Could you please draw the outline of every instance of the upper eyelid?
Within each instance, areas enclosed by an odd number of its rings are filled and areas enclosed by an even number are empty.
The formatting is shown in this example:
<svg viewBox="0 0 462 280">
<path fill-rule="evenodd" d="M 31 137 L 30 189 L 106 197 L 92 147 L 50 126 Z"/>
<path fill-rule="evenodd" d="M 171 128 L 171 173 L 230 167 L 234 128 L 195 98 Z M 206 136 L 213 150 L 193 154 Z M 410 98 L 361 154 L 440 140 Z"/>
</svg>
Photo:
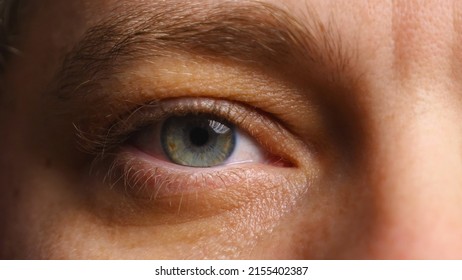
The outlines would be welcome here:
<svg viewBox="0 0 462 280">
<path fill-rule="evenodd" d="M 87 135 L 94 139 L 94 135 L 101 135 L 100 139 L 107 139 L 106 135 L 111 124 L 126 119 L 127 114 L 133 113 L 135 109 L 164 100 L 179 98 L 198 98 L 226 100 L 241 104 L 252 109 L 256 113 L 277 124 L 294 138 L 310 146 L 310 150 L 314 151 L 323 144 L 326 137 L 324 127 L 325 123 L 315 103 L 304 99 L 302 91 L 298 86 L 264 72 L 258 72 L 252 68 L 216 63 L 218 62 L 180 56 L 175 59 L 167 58 L 157 61 L 157 68 L 150 64 L 141 64 L 117 76 L 109 77 L 99 93 L 89 97 L 72 106 L 78 110 L 72 113 L 71 117 L 82 132 L 83 139 Z M 178 66 L 179 62 L 181 69 L 188 71 L 185 75 L 174 71 Z M 158 73 L 159 69 L 167 69 L 166 73 Z M 196 73 L 194 67 L 199 67 Z M 83 141 L 87 143 L 92 141 Z"/>
<path fill-rule="evenodd" d="M 223 100 L 216 100 L 208 98 L 176 98 L 171 100 L 158 101 L 138 106 L 126 113 L 124 117 L 117 117 L 114 123 L 106 128 L 101 128 L 102 133 L 87 132 L 85 128 L 81 128 L 76 125 L 77 132 L 80 147 L 87 153 L 94 154 L 100 157 L 104 157 L 104 153 L 111 152 L 112 149 L 117 148 L 126 141 L 143 126 L 151 125 L 155 122 L 159 122 L 171 115 L 179 115 L 191 113 L 205 113 L 223 118 L 241 128 L 266 148 L 269 143 L 262 143 L 261 136 L 255 134 L 266 134 L 274 138 L 270 143 L 281 143 L 289 141 L 288 135 L 279 122 L 270 119 L 253 108 L 249 108 L 245 105 L 234 102 Z M 283 157 L 295 164 L 297 163 L 297 156 L 288 154 Z M 288 152 L 273 145 L 272 150 L 280 154 Z"/>
</svg>

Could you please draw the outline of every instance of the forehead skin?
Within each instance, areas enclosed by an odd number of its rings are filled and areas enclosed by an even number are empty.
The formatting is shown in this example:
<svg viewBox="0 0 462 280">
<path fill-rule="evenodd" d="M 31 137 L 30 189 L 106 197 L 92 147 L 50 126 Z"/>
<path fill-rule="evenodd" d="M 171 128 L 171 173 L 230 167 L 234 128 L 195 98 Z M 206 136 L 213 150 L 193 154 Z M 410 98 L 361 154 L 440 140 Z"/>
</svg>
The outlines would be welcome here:
<svg viewBox="0 0 462 280">
<path fill-rule="evenodd" d="M 330 30 L 334 30 L 332 43 L 339 44 L 352 55 L 350 71 L 361 78 L 356 91 L 327 91 L 323 97 L 330 108 L 340 108 L 340 116 L 352 117 L 351 131 L 345 134 L 352 139 L 363 139 L 354 145 L 353 156 L 345 156 L 347 164 L 335 162 L 336 170 L 319 177 L 328 190 L 320 190 L 318 202 L 311 202 L 308 196 L 284 219 L 274 213 L 266 221 L 270 235 L 261 235 L 249 252 L 241 252 L 245 246 L 229 241 L 225 253 L 211 254 L 211 258 L 457 258 L 462 251 L 460 215 L 462 174 L 461 126 L 457 125 L 462 117 L 461 90 L 461 43 L 462 9 L 460 1 L 357 1 L 293 0 L 289 1 L 263 0 L 287 11 L 301 23 L 312 23 L 313 16 Z M 59 176 L 48 168 L 33 170 L 33 166 L 43 166 L 43 158 L 54 157 L 54 163 L 73 170 L 81 167 L 65 156 L 76 153 L 66 143 L 73 142 L 57 131 L 57 127 L 43 125 L 47 120 L 38 118 L 45 109 L 41 106 L 49 97 L 44 94 L 69 53 L 89 29 L 109 16 L 116 6 L 141 4 L 147 9 L 156 9 L 157 1 L 76 0 L 72 1 L 45 0 L 30 4 L 28 22 L 23 25 L 19 47 L 23 54 L 10 61 L 4 79 L 4 93 L 1 97 L 0 129 L 10 132 L 1 139 L 3 158 L 0 162 L 3 170 L 0 176 L 5 192 L 1 204 L 1 222 L 10 226 L 0 236 L 5 242 L 6 257 L 33 258 L 175 258 L 168 249 L 142 250 L 135 241 L 125 247 L 132 249 L 129 256 L 109 250 L 103 245 L 117 243 L 120 236 L 135 238 L 136 233 L 124 235 L 120 232 L 104 232 L 113 239 L 101 243 L 89 217 L 74 212 L 64 221 L 71 225 L 64 230 L 57 230 L 51 219 L 38 213 L 56 213 L 74 199 L 70 193 L 48 185 L 61 185 L 70 179 Z M 206 258 L 209 252 L 205 251 L 179 257 Z M 185 246 L 201 238 L 183 233 L 186 237 Z M 254 239 L 250 231 L 242 230 L 243 240 Z M 77 241 L 87 235 L 96 236 L 85 243 Z M 75 172 L 66 170 L 78 182 L 84 184 Z M 85 246 L 91 246 L 100 250 L 85 251 Z M 253 225 L 249 220 L 249 229 L 267 225 Z M 66 240 L 78 228 L 78 235 Z M 47 240 L 47 234 L 53 234 L 54 241 Z M 61 142 L 50 141 L 50 137 L 59 138 Z M 249 209 L 258 212 L 263 205 Z M 33 126 L 38 119 L 43 126 Z M 43 187 L 27 188 L 27 184 Z M 196 1 L 206 4 L 216 1 Z M 21 252 L 12 252 L 15 246 Z M 296 76 L 304 77 L 303 71 Z"/>
</svg>

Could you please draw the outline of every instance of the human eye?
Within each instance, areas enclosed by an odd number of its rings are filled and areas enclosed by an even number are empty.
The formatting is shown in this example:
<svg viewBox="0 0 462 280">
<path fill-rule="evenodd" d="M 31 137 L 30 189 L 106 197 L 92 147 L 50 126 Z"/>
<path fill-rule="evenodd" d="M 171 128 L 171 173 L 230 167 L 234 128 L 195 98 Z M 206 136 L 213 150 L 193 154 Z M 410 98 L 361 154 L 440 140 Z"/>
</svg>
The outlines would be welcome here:
<svg viewBox="0 0 462 280">
<path fill-rule="evenodd" d="M 105 158 L 113 161 L 109 172 L 110 181 L 123 181 L 126 187 L 150 194 L 150 200 L 161 197 L 226 187 L 225 174 L 231 169 L 236 174 L 246 168 L 256 169 L 269 168 L 294 168 L 294 163 L 290 155 L 280 155 L 281 151 L 268 147 L 272 133 L 281 133 L 282 128 L 266 117 L 245 105 L 230 101 L 207 98 L 178 98 L 151 102 L 137 106 L 127 113 L 126 117 L 111 125 L 107 133 L 92 148 L 99 161 Z"/>
<path fill-rule="evenodd" d="M 219 106 L 238 109 L 238 105 L 216 100 L 200 100 L 182 99 L 168 102 L 170 107 L 178 108 L 183 106 L 183 112 L 170 113 L 166 111 L 166 116 L 153 124 L 149 124 L 141 129 L 133 138 L 134 147 L 154 159 L 163 160 L 165 164 L 170 163 L 182 166 L 184 168 L 203 168 L 222 167 L 234 164 L 257 163 L 268 163 L 272 159 L 261 148 L 258 143 L 238 126 L 223 116 L 223 110 Z M 213 113 L 197 112 L 202 107 L 208 112 L 211 108 Z"/>
<path fill-rule="evenodd" d="M 256 73 L 248 75 L 249 83 L 243 82 L 242 71 L 233 71 L 226 68 L 214 75 L 206 75 L 208 71 L 218 72 L 215 67 L 204 65 L 192 77 L 181 72 L 171 71 L 146 75 L 148 71 L 138 67 L 143 75 L 123 76 L 124 82 L 109 84 L 103 104 L 94 116 L 89 116 L 76 124 L 80 146 L 90 156 L 90 180 L 94 186 L 89 188 L 97 194 L 90 194 L 88 198 L 94 212 L 106 219 L 108 215 L 123 223 L 129 222 L 141 225 L 156 223 L 181 223 L 205 217 L 217 217 L 245 209 L 260 201 L 274 201 L 272 206 L 287 208 L 306 190 L 310 176 L 316 172 L 313 149 L 307 146 L 287 124 L 282 113 L 276 109 L 272 111 L 269 105 L 273 103 L 270 90 L 279 94 L 287 88 L 268 85 L 269 77 L 256 79 Z M 119 98 L 114 103 L 107 102 L 108 98 L 115 100 L 113 92 L 130 93 L 127 98 Z M 130 88 L 132 84 L 142 85 L 142 88 Z M 133 217 L 133 210 L 138 214 Z"/>
</svg>

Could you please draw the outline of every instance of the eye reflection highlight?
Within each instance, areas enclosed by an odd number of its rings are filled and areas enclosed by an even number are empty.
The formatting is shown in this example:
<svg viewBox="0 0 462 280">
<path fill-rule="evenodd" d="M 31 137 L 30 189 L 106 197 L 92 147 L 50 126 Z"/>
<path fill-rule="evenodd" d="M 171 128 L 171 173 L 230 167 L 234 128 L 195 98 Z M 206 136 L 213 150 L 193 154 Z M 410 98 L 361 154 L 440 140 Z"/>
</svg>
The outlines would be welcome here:
<svg viewBox="0 0 462 280">
<path fill-rule="evenodd" d="M 191 167 L 210 167 L 219 165 L 226 161 L 234 151 L 236 140 L 236 133 L 234 127 L 230 124 L 205 116 L 199 116 L 189 115 L 191 116 L 171 117 L 164 122 L 161 131 L 161 138 L 162 148 L 167 157 L 174 163 Z"/>
</svg>

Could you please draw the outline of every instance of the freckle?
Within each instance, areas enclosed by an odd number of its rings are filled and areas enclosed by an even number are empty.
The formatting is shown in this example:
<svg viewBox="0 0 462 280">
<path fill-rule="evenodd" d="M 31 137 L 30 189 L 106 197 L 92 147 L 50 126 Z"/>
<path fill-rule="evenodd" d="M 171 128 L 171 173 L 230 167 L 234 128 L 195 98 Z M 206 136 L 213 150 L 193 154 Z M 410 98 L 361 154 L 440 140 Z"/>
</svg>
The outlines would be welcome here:
<svg viewBox="0 0 462 280">
<path fill-rule="evenodd" d="M 50 158 L 46 158 L 45 161 L 45 167 L 47 168 L 51 168 L 53 163 L 51 159 Z"/>
<path fill-rule="evenodd" d="M 168 142 L 169 147 L 172 151 L 176 149 L 176 145 L 175 144 L 170 142 L 169 144 Z"/>
</svg>

